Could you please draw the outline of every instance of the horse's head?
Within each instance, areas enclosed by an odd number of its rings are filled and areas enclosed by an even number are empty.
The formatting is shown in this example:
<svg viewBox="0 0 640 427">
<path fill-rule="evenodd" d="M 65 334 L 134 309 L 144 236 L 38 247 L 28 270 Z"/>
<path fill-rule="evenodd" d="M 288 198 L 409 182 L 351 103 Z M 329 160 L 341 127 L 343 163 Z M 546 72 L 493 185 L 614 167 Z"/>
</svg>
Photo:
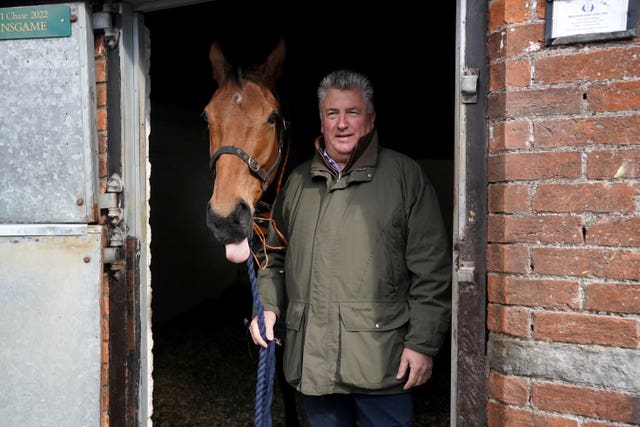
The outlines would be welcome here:
<svg viewBox="0 0 640 427">
<path fill-rule="evenodd" d="M 227 259 L 236 262 L 241 262 L 247 259 L 250 253 L 248 241 L 252 234 L 254 210 L 264 191 L 273 180 L 279 167 L 282 145 L 280 141 L 283 123 L 279 103 L 275 95 L 275 85 L 285 54 L 285 43 L 281 40 L 261 66 L 245 72 L 229 65 L 217 41 L 212 44 L 209 55 L 214 77 L 219 86 L 204 110 L 209 128 L 210 166 L 214 174 L 212 194 L 207 207 L 207 224 L 216 239 L 227 246 Z"/>
</svg>

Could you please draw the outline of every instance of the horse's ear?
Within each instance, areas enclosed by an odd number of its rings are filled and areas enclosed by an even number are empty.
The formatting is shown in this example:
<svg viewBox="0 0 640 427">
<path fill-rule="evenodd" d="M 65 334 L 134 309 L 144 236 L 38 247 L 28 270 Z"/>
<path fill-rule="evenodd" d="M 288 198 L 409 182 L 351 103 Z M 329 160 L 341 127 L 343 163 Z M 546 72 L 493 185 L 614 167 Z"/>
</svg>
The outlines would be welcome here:
<svg viewBox="0 0 640 427">
<path fill-rule="evenodd" d="M 279 78 L 286 52 L 286 49 L 283 37 L 274 48 L 265 61 L 262 68 L 265 83 L 272 87 L 275 87 L 275 81 Z"/>
<path fill-rule="evenodd" d="M 220 86 L 224 80 L 226 75 L 230 69 L 230 65 L 223 54 L 222 49 L 218 41 L 214 41 L 210 48 L 209 56 L 210 62 L 212 66 L 213 72 L 213 78 Z"/>
</svg>

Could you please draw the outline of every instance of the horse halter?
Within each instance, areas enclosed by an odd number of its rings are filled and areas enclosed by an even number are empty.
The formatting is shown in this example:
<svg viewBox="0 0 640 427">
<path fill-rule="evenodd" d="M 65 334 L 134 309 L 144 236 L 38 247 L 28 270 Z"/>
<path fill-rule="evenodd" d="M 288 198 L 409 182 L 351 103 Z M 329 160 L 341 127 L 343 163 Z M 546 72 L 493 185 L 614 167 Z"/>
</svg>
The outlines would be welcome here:
<svg viewBox="0 0 640 427">
<path fill-rule="evenodd" d="M 256 158 L 251 156 L 239 147 L 233 146 L 223 146 L 214 152 L 210 160 L 210 170 L 213 171 L 215 178 L 215 164 L 218 158 L 223 154 L 231 154 L 240 157 L 247 165 L 251 173 L 257 177 L 262 181 L 262 190 L 264 193 L 269 185 L 271 177 L 277 170 L 280 164 L 282 156 L 282 151 L 284 143 L 284 131 L 287 127 L 285 119 L 280 117 L 276 124 L 276 131 L 278 138 L 278 154 L 273 164 L 269 167 L 267 171 L 259 164 Z"/>
</svg>

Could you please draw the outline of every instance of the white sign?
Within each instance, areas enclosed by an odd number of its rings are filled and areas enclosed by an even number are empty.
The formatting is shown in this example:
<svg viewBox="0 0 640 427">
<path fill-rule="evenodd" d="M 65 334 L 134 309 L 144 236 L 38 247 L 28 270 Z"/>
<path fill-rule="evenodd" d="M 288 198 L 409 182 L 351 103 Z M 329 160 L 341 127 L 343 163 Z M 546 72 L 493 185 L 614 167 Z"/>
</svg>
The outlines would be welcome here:
<svg viewBox="0 0 640 427">
<path fill-rule="evenodd" d="M 553 15 L 552 32 L 551 37 L 555 38 L 594 33 L 607 33 L 627 30 L 627 13 L 629 0 L 555 0 L 553 3 Z"/>
</svg>

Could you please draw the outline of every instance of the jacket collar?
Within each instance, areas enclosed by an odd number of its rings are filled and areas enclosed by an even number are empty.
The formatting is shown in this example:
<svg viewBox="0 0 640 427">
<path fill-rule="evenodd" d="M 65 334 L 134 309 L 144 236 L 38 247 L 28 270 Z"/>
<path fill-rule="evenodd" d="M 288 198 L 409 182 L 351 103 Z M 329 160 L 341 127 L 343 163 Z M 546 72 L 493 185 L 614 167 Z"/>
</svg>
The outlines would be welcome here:
<svg viewBox="0 0 640 427">
<path fill-rule="evenodd" d="M 378 141 L 377 130 L 374 128 L 371 132 L 363 136 L 358 142 L 354 151 L 340 174 L 344 175 L 355 169 L 373 167 L 376 165 L 378 152 Z M 325 144 L 323 136 L 319 136 L 315 141 L 315 151 L 311 166 L 312 171 L 320 169 L 328 170 L 335 175 L 339 173 L 333 169 L 328 163 L 324 157 L 323 152 L 325 148 Z"/>
</svg>

